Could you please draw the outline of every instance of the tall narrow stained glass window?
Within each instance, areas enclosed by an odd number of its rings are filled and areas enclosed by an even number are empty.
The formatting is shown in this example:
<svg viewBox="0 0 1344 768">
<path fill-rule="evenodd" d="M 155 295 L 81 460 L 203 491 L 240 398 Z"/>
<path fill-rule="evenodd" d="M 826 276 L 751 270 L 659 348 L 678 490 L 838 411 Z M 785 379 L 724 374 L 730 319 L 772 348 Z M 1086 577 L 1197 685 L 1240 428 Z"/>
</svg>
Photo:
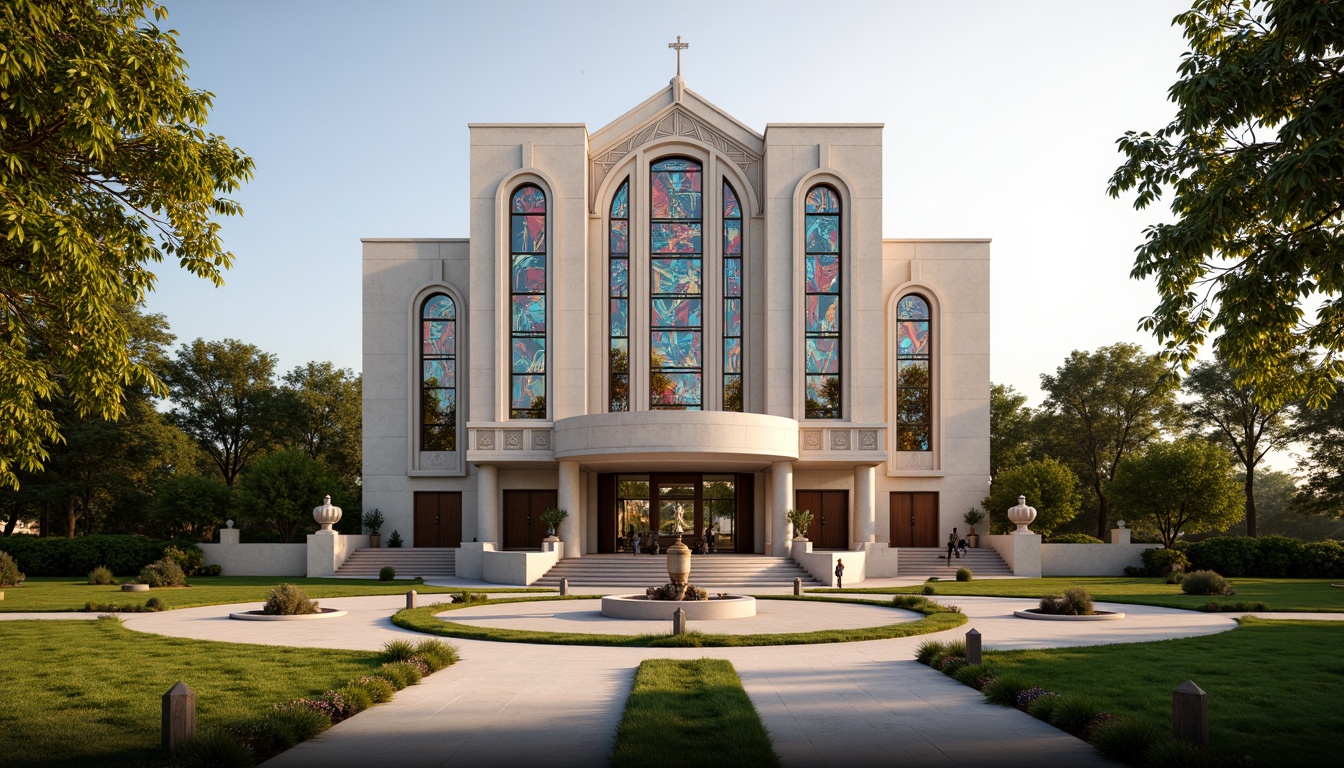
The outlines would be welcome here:
<svg viewBox="0 0 1344 768">
<path fill-rule="evenodd" d="M 455 302 L 448 295 L 436 294 L 426 299 L 421 308 L 421 412 L 420 451 L 455 451 L 457 411 L 456 389 L 456 347 L 457 323 Z"/>
<path fill-rule="evenodd" d="M 811 419 L 835 419 L 842 417 L 842 372 L 841 361 L 842 333 L 841 209 L 839 196 L 830 186 L 819 185 L 810 189 L 805 199 L 804 265 L 805 269 L 805 329 L 805 417 Z"/>
<path fill-rule="evenodd" d="M 650 409 L 699 410 L 703 404 L 703 310 L 702 168 L 698 162 L 684 158 L 668 158 L 651 165 L 650 261 Z"/>
<path fill-rule="evenodd" d="M 743 304 L 742 300 L 743 222 L 740 204 L 733 188 L 725 181 L 723 188 L 723 410 L 741 412 L 743 408 L 742 346 Z"/>
<path fill-rule="evenodd" d="M 609 407 L 610 412 L 629 411 L 629 204 L 629 181 L 627 178 L 620 186 L 613 198 L 609 219 Z"/>
<path fill-rule="evenodd" d="M 547 280 L 546 198 L 542 190 L 533 184 L 519 187 L 511 199 L 510 232 L 511 374 L 510 419 L 546 419 L 547 325 L 546 289 Z"/>
<path fill-rule="evenodd" d="M 897 450 L 902 451 L 931 451 L 931 332 L 929 304 L 922 296 L 912 294 L 901 298 L 897 307 L 897 359 L 898 363 L 897 386 Z"/>
</svg>

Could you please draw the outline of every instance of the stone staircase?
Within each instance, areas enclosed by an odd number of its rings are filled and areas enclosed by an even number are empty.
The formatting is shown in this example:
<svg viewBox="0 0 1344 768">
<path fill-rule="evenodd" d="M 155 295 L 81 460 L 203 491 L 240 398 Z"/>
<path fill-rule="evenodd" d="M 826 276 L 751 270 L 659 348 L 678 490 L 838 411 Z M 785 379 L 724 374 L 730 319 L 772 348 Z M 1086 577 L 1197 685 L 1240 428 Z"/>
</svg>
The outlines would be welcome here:
<svg viewBox="0 0 1344 768">
<path fill-rule="evenodd" d="M 770 555 L 726 554 L 696 555 L 692 558 L 690 582 L 694 585 L 712 591 L 728 589 L 743 590 L 787 586 L 791 587 L 795 578 L 801 578 L 804 588 L 825 586 L 790 559 Z M 581 557 L 563 559 L 532 586 L 558 588 L 561 578 L 567 578 L 571 589 L 583 587 L 627 587 L 639 590 L 668 583 L 666 556 L 618 554 L 586 554 Z"/>
<path fill-rule="evenodd" d="M 382 566 L 394 567 L 397 579 L 409 579 L 418 576 L 428 579 L 452 577 L 456 575 L 455 564 L 456 549 L 446 548 L 359 548 L 334 572 L 337 578 L 352 578 L 377 579 Z"/>
<path fill-rule="evenodd" d="M 950 563 L 944 559 L 946 548 L 900 548 L 898 556 L 898 578 L 937 576 L 942 579 L 954 579 L 956 570 L 961 567 L 967 567 L 976 578 L 1012 576 L 1013 572 L 994 549 L 985 547 L 967 549 L 965 556 L 959 559 L 954 557 Z"/>
</svg>

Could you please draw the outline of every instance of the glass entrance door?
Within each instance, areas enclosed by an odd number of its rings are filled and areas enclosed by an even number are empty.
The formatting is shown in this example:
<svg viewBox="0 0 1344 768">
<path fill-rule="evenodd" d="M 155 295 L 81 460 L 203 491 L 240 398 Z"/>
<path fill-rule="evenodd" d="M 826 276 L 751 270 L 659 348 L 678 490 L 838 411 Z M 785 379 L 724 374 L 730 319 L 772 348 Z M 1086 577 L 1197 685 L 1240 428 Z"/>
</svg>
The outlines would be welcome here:
<svg viewBox="0 0 1344 768">
<path fill-rule="evenodd" d="M 649 553 L 656 542 L 660 551 L 675 542 L 677 534 L 681 533 L 683 542 L 697 553 L 736 551 L 738 522 L 737 475 L 673 474 L 621 475 L 615 477 L 616 552 L 631 552 L 637 538 L 641 553 Z"/>
</svg>

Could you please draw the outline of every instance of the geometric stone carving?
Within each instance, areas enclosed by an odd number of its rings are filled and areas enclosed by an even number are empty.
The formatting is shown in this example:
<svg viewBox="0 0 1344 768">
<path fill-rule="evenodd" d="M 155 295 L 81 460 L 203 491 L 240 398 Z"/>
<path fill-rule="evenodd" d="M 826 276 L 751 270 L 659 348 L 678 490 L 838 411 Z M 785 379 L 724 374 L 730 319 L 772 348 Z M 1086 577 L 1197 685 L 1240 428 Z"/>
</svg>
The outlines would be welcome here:
<svg viewBox="0 0 1344 768">
<path fill-rule="evenodd" d="M 476 450 L 495 450 L 494 430 L 481 430 L 477 432 Z"/>
<path fill-rule="evenodd" d="M 830 430 L 830 448 L 834 450 L 845 451 L 850 449 L 850 433 L 848 429 L 837 429 L 835 430 Z"/>
<path fill-rule="evenodd" d="M 446 452 L 420 452 L 420 463 L 423 469 L 443 469 L 448 467 L 450 454 Z"/>
<path fill-rule="evenodd" d="M 503 446 L 504 450 L 523 450 L 523 430 L 503 430 Z"/>
<path fill-rule="evenodd" d="M 803 450 L 818 451 L 823 449 L 822 440 L 822 430 L 803 430 Z"/>
<path fill-rule="evenodd" d="M 858 450 L 877 450 L 878 444 L 878 437 L 877 430 L 859 430 L 858 445 Z"/>
<path fill-rule="evenodd" d="M 550 450 L 550 432 L 547 430 L 536 430 L 532 432 L 532 448 L 535 450 Z"/>
<path fill-rule="evenodd" d="M 914 469 L 918 470 L 933 469 L 933 459 L 932 452 L 919 451 L 917 452 L 898 452 L 898 467 L 902 469 Z"/>
</svg>

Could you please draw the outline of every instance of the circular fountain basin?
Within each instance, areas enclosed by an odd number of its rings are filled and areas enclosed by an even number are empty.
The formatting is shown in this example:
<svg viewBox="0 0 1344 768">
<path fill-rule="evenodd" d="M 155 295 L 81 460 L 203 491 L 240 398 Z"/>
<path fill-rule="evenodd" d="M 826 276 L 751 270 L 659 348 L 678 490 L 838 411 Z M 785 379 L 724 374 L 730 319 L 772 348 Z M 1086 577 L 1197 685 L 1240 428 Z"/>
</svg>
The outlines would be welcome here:
<svg viewBox="0 0 1344 768">
<path fill-rule="evenodd" d="M 228 618 L 236 620 L 259 621 L 298 621 L 337 618 L 347 615 L 347 611 L 343 609 L 325 608 L 318 608 L 318 612 L 311 614 L 285 615 L 268 615 L 256 610 L 230 613 Z"/>
<path fill-rule="evenodd" d="M 601 597 L 602 615 L 614 618 L 667 621 L 672 619 L 675 611 L 679 608 L 685 611 L 686 620 L 707 620 L 744 618 L 756 616 L 756 601 L 754 597 L 737 595 L 713 596 L 703 601 L 680 601 L 652 600 L 644 595 L 613 595 Z"/>
</svg>

